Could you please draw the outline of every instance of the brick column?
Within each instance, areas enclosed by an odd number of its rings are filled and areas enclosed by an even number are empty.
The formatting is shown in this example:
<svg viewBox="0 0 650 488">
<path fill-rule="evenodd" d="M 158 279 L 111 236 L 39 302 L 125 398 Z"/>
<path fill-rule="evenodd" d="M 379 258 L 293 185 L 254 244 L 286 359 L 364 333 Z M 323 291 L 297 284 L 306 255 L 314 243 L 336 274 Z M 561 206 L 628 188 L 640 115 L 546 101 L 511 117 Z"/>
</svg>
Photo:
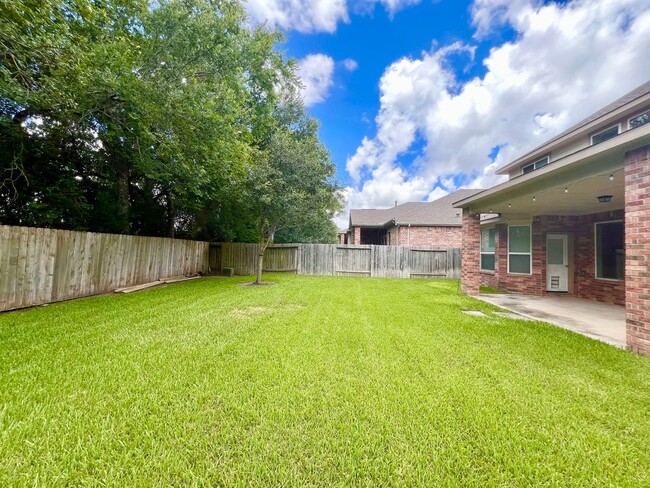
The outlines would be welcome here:
<svg viewBox="0 0 650 488">
<path fill-rule="evenodd" d="M 470 214 L 469 208 L 464 208 L 462 218 L 462 250 L 461 273 L 461 288 L 463 292 L 469 295 L 476 295 L 479 293 L 480 281 L 480 215 Z"/>
<path fill-rule="evenodd" d="M 361 244 L 361 231 L 360 227 L 354 227 L 353 232 L 353 242 L 350 244 L 359 245 Z"/>
<path fill-rule="evenodd" d="M 632 350 L 650 356 L 650 146 L 645 146 L 625 153 L 625 264 L 626 316 L 627 344 Z"/>
</svg>

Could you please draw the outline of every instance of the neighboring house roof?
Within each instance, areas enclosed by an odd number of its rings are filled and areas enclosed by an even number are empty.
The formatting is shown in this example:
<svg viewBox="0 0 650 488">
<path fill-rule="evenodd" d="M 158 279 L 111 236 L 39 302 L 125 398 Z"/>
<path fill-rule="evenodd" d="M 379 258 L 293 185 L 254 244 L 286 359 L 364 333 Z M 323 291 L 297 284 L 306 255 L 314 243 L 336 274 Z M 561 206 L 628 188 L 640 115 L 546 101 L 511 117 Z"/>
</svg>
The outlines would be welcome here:
<svg viewBox="0 0 650 488">
<path fill-rule="evenodd" d="M 539 152 L 543 149 L 550 150 L 551 146 L 565 138 L 581 131 L 599 120 L 599 119 L 604 118 L 629 104 L 634 101 L 650 94 L 650 80 L 643 84 L 574 125 L 508 164 L 496 171 L 496 174 L 508 174 L 509 170 L 524 163 L 534 155 L 533 159 L 539 156 Z"/>
<path fill-rule="evenodd" d="M 431 202 L 410 202 L 386 209 L 351 209 L 350 214 L 350 227 L 388 227 L 394 225 L 435 226 L 462 226 L 462 217 L 460 211 L 451 205 L 455 202 L 467 198 L 482 191 L 481 189 L 462 189 Z"/>
</svg>

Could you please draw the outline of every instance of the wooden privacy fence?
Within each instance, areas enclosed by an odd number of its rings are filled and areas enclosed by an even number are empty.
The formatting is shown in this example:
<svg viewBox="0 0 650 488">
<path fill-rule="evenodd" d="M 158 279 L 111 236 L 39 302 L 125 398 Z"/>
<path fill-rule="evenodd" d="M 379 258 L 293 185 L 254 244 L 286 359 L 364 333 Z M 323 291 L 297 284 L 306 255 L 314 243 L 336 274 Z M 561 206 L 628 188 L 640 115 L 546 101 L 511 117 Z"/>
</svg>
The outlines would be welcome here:
<svg viewBox="0 0 650 488">
<path fill-rule="evenodd" d="M 105 234 L 22 227 L 0 226 L 0 311 L 19 308 L 108 292 L 119 288 L 141 284 L 181 275 L 194 275 L 208 270 L 209 243 L 163 238 Z"/>
<path fill-rule="evenodd" d="M 326 275 L 413 278 L 460 278 L 461 249 L 457 248 L 443 249 L 420 247 L 369 245 L 356 246 L 320 244 L 293 244 L 291 245 L 276 245 L 267 249 L 264 260 L 264 272 L 282 272 L 306 275 Z M 212 243 L 210 247 L 210 267 L 213 272 L 218 272 L 226 268 L 233 268 L 236 275 L 248 275 L 255 274 L 259 244 Z"/>
</svg>

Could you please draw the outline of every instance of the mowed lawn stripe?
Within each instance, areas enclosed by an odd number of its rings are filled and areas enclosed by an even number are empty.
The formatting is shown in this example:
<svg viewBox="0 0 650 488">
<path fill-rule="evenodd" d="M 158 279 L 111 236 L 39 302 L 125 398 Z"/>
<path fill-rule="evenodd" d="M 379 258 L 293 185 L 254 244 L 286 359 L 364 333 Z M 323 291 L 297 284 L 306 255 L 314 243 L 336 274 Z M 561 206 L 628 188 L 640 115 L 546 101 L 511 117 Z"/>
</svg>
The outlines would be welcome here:
<svg viewBox="0 0 650 488">
<path fill-rule="evenodd" d="M 543 323 L 518 321 L 493 315 L 494 307 L 459 294 L 456 281 L 408 280 L 270 275 L 276 286 L 239 287 L 246 279 L 209 278 L 126 295 L 91 298 L 0 315 L 0 391 L 0 484 L 215 485 L 497 485 L 648 485 L 650 425 L 650 360 Z M 465 309 L 482 310 L 487 317 L 466 316 Z"/>
</svg>

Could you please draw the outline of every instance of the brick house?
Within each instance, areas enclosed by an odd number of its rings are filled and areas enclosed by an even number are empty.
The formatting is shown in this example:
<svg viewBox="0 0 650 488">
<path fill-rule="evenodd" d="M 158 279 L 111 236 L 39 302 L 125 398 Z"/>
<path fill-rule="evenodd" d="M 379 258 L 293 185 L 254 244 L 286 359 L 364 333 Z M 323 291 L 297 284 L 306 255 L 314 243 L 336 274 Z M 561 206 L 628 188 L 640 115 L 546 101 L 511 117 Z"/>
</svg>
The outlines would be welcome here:
<svg viewBox="0 0 650 488">
<path fill-rule="evenodd" d="M 462 215 L 461 211 L 453 207 L 453 202 L 468 197 L 477 193 L 482 190 L 472 190 L 463 189 L 431 202 L 409 202 L 386 209 L 351 209 L 348 229 L 342 243 L 349 244 L 399 245 L 408 246 L 431 246 L 443 248 L 461 247 L 462 239 Z"/>
<path fill-rule="evenodd" d="M 650 355 L 650 81 L 499 170 L 498 174 L 508 175 L 508 181 L 456 202 L 455 206 L 463 212 L 463 252 L 461 287 L 466 294 L 478 294 L 480 284 L 506 291 L 535 295 L 569 294 L 577 297 L 625 306 L 627 344 L 632 350 Z"/>
</svg>

